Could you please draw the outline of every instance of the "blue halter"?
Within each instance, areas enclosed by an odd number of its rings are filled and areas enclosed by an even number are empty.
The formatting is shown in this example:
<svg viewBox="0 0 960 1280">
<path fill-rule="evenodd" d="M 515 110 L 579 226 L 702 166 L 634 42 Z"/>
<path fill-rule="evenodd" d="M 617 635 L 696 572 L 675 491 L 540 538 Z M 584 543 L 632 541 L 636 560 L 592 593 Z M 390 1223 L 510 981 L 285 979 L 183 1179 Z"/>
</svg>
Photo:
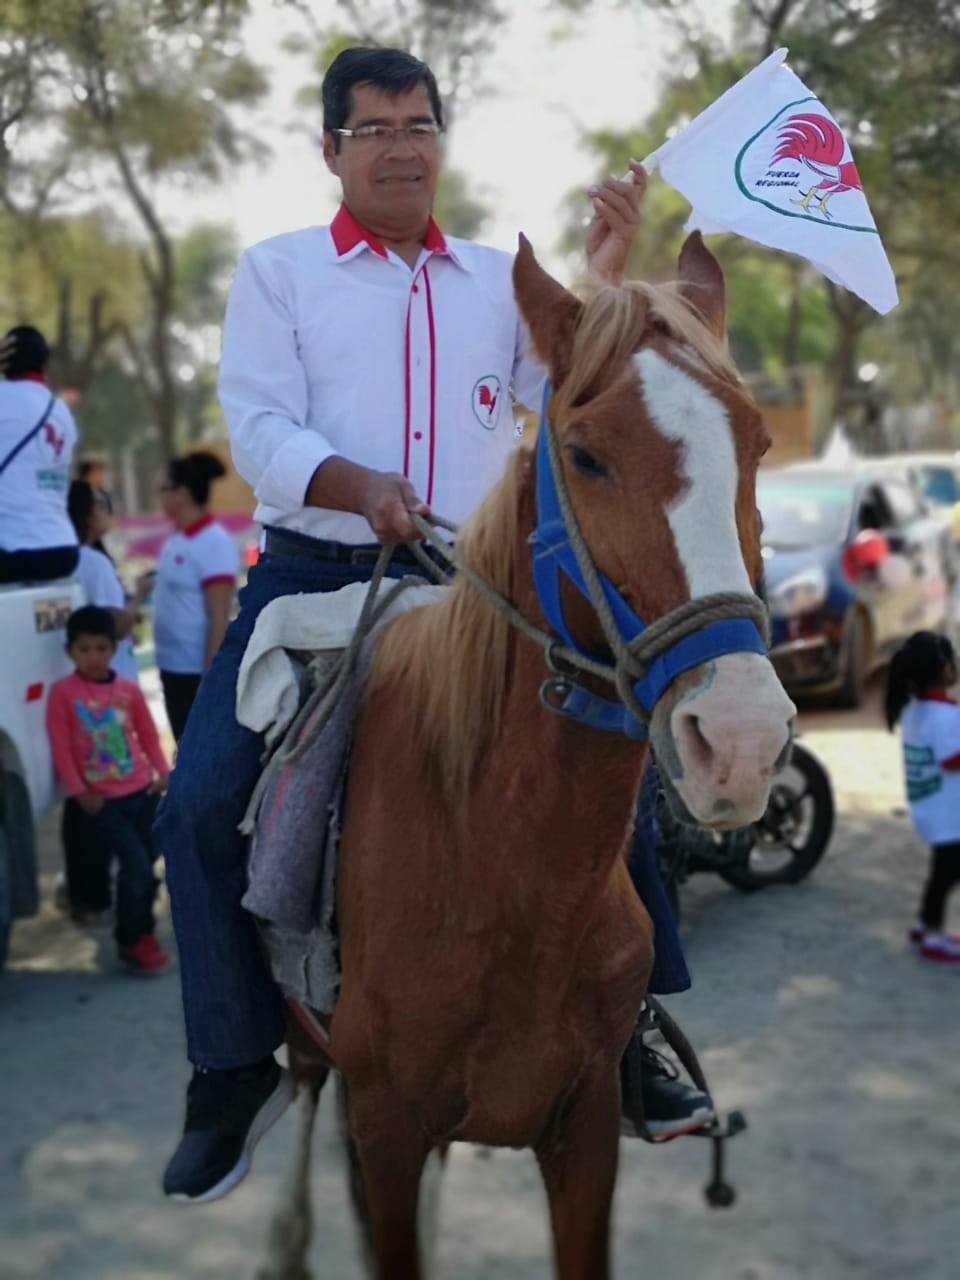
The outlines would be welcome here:
<svg viewBox="0 0 960 1280">
<path fill-rule="evenodd" d="M 564 521 L 547 436 L 551 428 L 545 411 L 551 386 L 547 383 L 544 392 L 536 454 L 536 490 L 537 524 L 529 539 L 533 552 L 533 573 L 538 600 L 550 627 L 575 651 L 614 670 L 614 665 L 579 645 L 567 626 L 561 600 L 561 574 L 568 579 L 587 600 L 591 600 Z M 755 622 L 746 616 L 713 621 L 679 639 L 648 661 L 643 676 L 632 684 L 633 694 L 648 719 L 668 685 L 681 674 L 706 661 L 737 652 L 767 653 L 767 644 Z M 621 701 L 605 698 L 575 684 L 554 668 L 555 678 L 545 681 L 540 697 L 550 710 L 595 728 L 641 738 L 647 735 L 647 725 Z M 647 628 L 606 576 L 598 573 L 600 585 L 621 639 L 629 644 Z"/>
</svg>

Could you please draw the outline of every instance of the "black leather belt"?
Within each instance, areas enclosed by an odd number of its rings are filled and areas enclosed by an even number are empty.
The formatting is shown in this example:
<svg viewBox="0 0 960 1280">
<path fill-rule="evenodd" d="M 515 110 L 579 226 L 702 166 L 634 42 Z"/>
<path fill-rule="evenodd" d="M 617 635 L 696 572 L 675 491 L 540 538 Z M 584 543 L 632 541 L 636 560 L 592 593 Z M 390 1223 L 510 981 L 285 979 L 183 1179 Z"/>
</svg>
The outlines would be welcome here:
<svg viewBox="0 0 960 1280">
<path fill-rule="evenodd" d="M 319 539 L 294 531 L 269 527 L 265 531 L 264 551 L 269 554 L 284 556 L 306 556 L 329 562 L 374 566 L 383 548 L 381 543 L 353 545 L 330 540 Z M 411 551 L 404 544 L 393 548 L 390 562 L 423 568 Z M 430 558 L 439 564 L 444 563 L 431 546 L 422 548 Z"/>
</svg>

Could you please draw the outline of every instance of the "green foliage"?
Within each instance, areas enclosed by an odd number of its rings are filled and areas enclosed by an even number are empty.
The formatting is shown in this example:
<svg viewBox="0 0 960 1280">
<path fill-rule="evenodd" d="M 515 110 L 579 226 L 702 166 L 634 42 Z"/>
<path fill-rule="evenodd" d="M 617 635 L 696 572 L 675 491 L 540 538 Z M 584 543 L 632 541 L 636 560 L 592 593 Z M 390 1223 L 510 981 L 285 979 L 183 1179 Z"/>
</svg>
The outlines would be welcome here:
<svg viewBox="0 0 960 1280">
<path fill-rule="evenodd" d="M 176 448 L 178 337 L 172 323 L 185 304 L 184 275 L 177 268 L 175 243 L 156 202 L 157 182 L 218 181 L 227 169 L 263 152 L 239 124 L 238 108 L 257 103 L 267 90 L 267 80 L 237 39 L 247 5 L 225 0 L 0 0 L 0 48 L 7 56 L 0 70 L 0 200 L 15 217 L 22 257 L 42 260 L 57 302 L 60 357 L 72 380 L 90 381 L 111 340 L 121 339 L 168 452 Z M 89 255 L 103 270 L 92 294 L 84 277 L 84 254 L 60 252 L 55 243 L 65 218 L 76 233 L 80 211 L 98 223 L 98 231 L 122 224 L 124 272 L 111 270 L 105 234 Z M 187 244 L 195 253 L 190 272 L 206 270 L 208 291 L 224 270 L 212 247 Z M 78 360 L 71 311 L 89 297 L 91 335 Z M 201 308 L 209 324 L 210 299 Z"/>
<path fill-rule="evenodd" d="M 585 141 L 605 171 L 622 172 L 630 155 L 640 159 L 717 97 L 776 46 L 789 46 L 791 67 L 826 104 L 847 132 L 872 210 L 899 283 L 902 306 L 882 321 L 860 302 L 793 258 L 730 236 L 710 243 L 726 268 L 731 346 L 744 367 L 772 371 L 794 364 L 819 363 L 830 368 L 838 401 L 845 384 L 852 384 L 863 351 L 880 364 L 892 396 L 907 400 L 935 390 L 957 390 L 957 298 L 960 292 L 960 96 L 956 91 L 960 61 L 960 8 L 946 0 L 872 0 L 867 4 L 836 0 L 744 0 L 737 7 L 731 48 L 723 47 L 716 32 L 702 25 L 697 7 L 670 0 L 646 0 L 674 26 L 679 70 L 666 77 L 656 110 L 629 132 L 596 132 Z M 629 272 L 647 278 L 662 278 L 679 245 L 688 205 L 655 177 L 644 203 L 644 228 Z M 570 251 L 582 233 L 572 214 L 563 245 Z"/>
<path fill-rule="evenodd" d="M 467 178 L 460 170 L 444 169 L 441 173 L 437 188 L 434 205 L 434 214 L 439 224 L 448 235 L 468 239 L 477 238 L 488 218 L 488 210 L 470 191 Z"/>
<path fill-rule="evenodd" d="M 99 368 L 84 391 L 75 411 L 79 429 L 83 452 L 116 458 L 128 447 L 138 448 L 145 439 L 149 440 L 150 408 L 135 377 L 114 358 L 108 358 Z"/>
</svg>

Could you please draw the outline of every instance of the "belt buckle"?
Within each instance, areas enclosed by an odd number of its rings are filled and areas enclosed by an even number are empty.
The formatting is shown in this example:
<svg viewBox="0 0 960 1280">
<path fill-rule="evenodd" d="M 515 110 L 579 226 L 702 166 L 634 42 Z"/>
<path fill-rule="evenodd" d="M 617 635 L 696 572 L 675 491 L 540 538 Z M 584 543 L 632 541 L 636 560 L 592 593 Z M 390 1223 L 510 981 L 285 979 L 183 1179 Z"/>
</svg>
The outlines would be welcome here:
<svg viewBox="0 0 960 1280">
<path fill-rule="evenodd" d="M 376 548 L 356 547 L 351 550 L 349 557 L 349 563 L 356 564 L 375 564 L 381 553 L 381 548 Z"/>
</svg>

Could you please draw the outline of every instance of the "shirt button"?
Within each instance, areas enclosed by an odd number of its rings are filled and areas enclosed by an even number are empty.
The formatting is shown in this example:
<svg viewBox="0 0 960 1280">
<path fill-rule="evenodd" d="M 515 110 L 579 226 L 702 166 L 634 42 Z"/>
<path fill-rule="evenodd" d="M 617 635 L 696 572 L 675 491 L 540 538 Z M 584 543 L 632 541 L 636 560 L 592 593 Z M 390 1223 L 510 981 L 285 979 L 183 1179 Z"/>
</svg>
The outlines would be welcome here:
<svg viewBox="0 0 960 1280">
<path fill-rule="evenodd" d="M 417 293 L 419 292 L 419 287 L 416 283 L 412 287 L 412 292 L 416 294 Z"/>
<path fill-rule="evenodd" d="M 418 431 L 414 431 L 414 440 L 418 440 L 422 439 L 422 432 Z"/>
</svg>

